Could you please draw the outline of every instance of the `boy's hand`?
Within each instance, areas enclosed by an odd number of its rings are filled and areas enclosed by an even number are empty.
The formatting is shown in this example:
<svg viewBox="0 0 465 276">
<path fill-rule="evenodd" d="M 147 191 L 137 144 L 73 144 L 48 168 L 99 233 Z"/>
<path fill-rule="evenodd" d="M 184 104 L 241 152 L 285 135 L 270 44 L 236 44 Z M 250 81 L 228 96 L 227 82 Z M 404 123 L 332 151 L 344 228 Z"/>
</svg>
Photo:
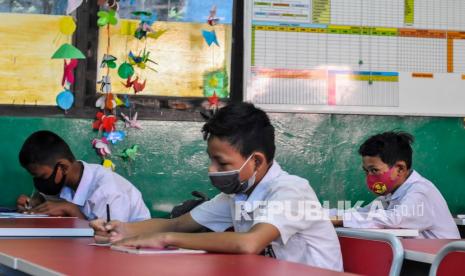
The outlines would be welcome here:
<svg viewBox="0 0 465 276">
<path fill-rule="evenodd" d="M 339 218 L 331 219 L 332 224 L 334 225 L 332 226 L 338 227 L 342 227 L 343 225 L 343 221 L 342 219 L 338 217 Z"/>
<path fill-rule="evenodd" d="M 25 211 L 27 210 L 26 207 L 29 203 L 30 199 L 27 195 L 21 194 L 17 199 L 16 204 L 16 208 L 17 206 L 18 211 Z"/>
<path fill-rule="evenodd" d="M 130 238 L 124 239 L 120 241 L 115 243 L 115 245 L 133 246 L 136 247 L 145 247 L 160 248 L 160 249 L 164 248 L 169 245 L 167 242 L 167 237 L 168 233 L 151 233 L 149 234 L 145 234 Z"/>
<path fill-rule="evenodd" d="M 72 203 L 65 201 L 46 201 L 46 202 L 39 205 L 28 211 L 31 213 L 37 213 L 46 214 L 52 216 L 74 216 L 78 217 L 83 218 L 83 216 L 78 207 L 78 206 Z"/>
<path fill-rule="evenodd" d="M 123 239 L 127 237 L 127 231 L 126 224 L 117 220 L 108 222 L 108 223 L 101 219 L 97 219 L 90 222 L 90 227 L 94 228 L 94 238 L 97 243 L 114 243 Z"/>
</svg>

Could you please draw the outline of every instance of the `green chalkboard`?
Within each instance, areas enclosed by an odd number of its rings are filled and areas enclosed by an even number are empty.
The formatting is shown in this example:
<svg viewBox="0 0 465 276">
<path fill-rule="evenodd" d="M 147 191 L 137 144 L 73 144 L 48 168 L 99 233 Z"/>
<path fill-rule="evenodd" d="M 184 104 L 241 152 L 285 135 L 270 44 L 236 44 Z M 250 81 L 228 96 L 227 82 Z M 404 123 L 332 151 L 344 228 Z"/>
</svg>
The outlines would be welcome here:
<svg viewBox="0 0 465 276">
<path fill-rule="evenodd" d="M 308 179 L 321 201 L 330 201 L 332 205 L 338 200 L 370 200 L 374 197 L 365 188 L 363 171 L 361 169 L 361 160 L 357 153 L 358 145 L 367 137 L 378 132 L 395 129 L 408 131 L 415 135 L 416 139 L 414 146 L 414 168 L 436 184 L 446 199 L 453 213 L 465 212 L 465 130 L 460 118 L 405 117 L 315 114 L 272 114 L 271 116 L 276 127 L 277 154 L 276 160 L 289 172 Z M 189 198 L 191 190 L 200 190 L 212 196 L 217 192 L 209 183 L 207 173 L 208 159 L 205 152 L 206 145 L 200 132 L 201 123 L 179 122 L 143 121 L 144 130 L 138 131 L 130 130 L 126 140 L 113 149 L 117 152 L 136 143 L 140 146 L 140 154 L 134 163 L 129 164 L 114 158 L 119 173 L 127 178 L 140 189 L 149 208 L 154 216 L 165 216 L 172 207 L 182 201 Z M 44 129 L 55 131 L 68 141 L 77 158 L 90 162 L 100 162 L 92 148 L 91 141 L 97 134 L 90 129 L 92 120 L 56 118 L 26 118 L 0 117 L 2 163 L 0 167 L 0 182 L 2 186 L 0 205 L 13 205 L 17 195 L 21 193 L 30 193 L 32 189 L 31 179 L 18 163 L 18 152 L 24 140 L 31 133 L 37 130 Z"/>
</svg>

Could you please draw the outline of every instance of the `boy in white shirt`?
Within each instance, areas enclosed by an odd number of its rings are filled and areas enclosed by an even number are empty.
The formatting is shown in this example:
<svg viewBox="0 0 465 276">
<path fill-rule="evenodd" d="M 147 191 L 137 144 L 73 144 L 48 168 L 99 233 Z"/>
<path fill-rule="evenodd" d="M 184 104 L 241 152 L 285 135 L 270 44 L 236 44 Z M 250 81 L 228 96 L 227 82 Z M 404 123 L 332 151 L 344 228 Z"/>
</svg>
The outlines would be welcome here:
<svg viewBox="0 0 465 276">
<path fill-rule="evenodd" d="M 354 228 L 395 228 L 418 229 L 420 234 L 419 238 L 459 239 L 460 237 L 457 227 L 449 210 L 446 202 L 437 188 L 428 180 L 412 169 L 412 148 L 413 138 L 410 134 L 402 132 L 387 132 L 370 137 L 360 146 L 359 153 L 362 157 L 363 167 L 366 174 L 367 187 L 374 193 L 380 196 L 363 208 L 345 210 L 341 219 L 332 221 L 334 225 Z"/>
<path fill-rule="evenodd" d="M 77 161 L 66 142 L 55 133 L 48 131 L 38 131 L 29 136 L 24 143 L 20 151 L 19 160 L 21 164 L 33 177 L 35 189 L 46 196 L 58 197 L 63 200 L 49 200 L 26 211 L 36 213 L 42 213 L 54 216 L 72 216 L 90 220 L 106 217 L 106 205 L 109 204 L 111 217 L 125 222 L 142 220 L 150 218 L 150 213 L 143 201 L 141 193 L 128 181 L 116 173 L 97 164 L 89 164 L 82 161 Z M 31 200 L 27 195 L 21 195 L 17 200 L 17 206 L 19 210 L 25 211 Z"/>
<path fill-rule="evenodd" d="M 248 254 L 257 254 L 264 252 L 271 257 L 334 270 L 342 270 L 342 261 L 338 238 L 329 220 L 322 218 L 325 216 L 303 217 L 307 211 L 298 203 L 313 203 L 313 212 L 323 214 L 321 207 L 314 192 L 306 180 L 283 171 L 274 159 L 275 150 L 274 129 L 266 113 L 249 103 L 233 103 L 217 111 L 202 128 L 208 144 L 207 152 L 210 158 L 209 175 L 211 182 L 221 193 L 211 200 L 200 205 L 189 213 L 173 219 L 155 219 L 134 223 L 124 223 L 113 221 L 107 224 L 102 220 L 90 222 L 95 231 L 95 239 L 99 242 L 111 242 L 122 245 L 161 247 L 171 246 L 217 252 Z M 185 233 L 199 231 L 204 226 L 212 229 L 216 233 Z M 233 226 L 236 232 L 222 232 Z"/>
</svg>

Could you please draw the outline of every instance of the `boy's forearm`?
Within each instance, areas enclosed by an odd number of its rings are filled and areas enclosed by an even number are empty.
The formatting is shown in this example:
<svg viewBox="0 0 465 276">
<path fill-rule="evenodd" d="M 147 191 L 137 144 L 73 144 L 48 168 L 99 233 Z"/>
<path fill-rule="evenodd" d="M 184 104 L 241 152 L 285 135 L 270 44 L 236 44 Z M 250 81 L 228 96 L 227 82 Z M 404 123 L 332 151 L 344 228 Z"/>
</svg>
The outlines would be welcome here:
<svg viewBox="0 0 465 276">
<path fill-rule="evenodd" d="M 183 248 L 205 250 L 211 252 L 235 253 L 238 254 L 258 254 L 263 250 L 263 246 L 258 245 L 254 240 L 249 233 L 224 232 L 222 233 L 164 233 L 164 242 L 168 245 Z"/>
<path fill-rule="evenodd" d="M 155 218 L 143 221 L 132 223 L 127 224 L 127 228 L 129 236 L 134 236 L 149 233 L 174 232 L 196 232 L 201 229 L 201 225 L 194 221 L 189 213 L 188 213 L 180 217 L 173 219 L 161 219 Z"/>
</svg>

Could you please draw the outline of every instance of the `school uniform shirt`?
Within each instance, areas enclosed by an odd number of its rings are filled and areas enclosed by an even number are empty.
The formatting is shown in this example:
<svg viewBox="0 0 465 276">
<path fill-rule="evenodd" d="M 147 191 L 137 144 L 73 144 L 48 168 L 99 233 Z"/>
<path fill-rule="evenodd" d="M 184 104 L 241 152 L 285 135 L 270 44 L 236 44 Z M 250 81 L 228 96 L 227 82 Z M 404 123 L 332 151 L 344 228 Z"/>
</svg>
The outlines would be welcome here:
<svg viewBox="0 0 465 276">
<path fill-rule="evenodd" d="M 84 167 L 82 176 L 76 191 L 74 191 L 70 188 L 65 186 L 61 191 L 60 198 L 77 205 L 89 221 L 98 218 L 106 219 L 106 204 L 110 205 L 110 215 L 112 220 L 117 220 L 125 222 L 131 222 L 145 220 L 150 218 L 150 213 L 143 201 L 140 191 L 127 180 L 118 174 L 98 164 L 89 164 L 80 160 Z"/>
<path fill-rule="evenodd" d="M 306 203 L 314 204 L 312 211 L 318 213 L 322 211 L 321 205 L 307 180 L 289 174 L 281 169 L 277 162 L 274 162 L 264 177 L 256 186 L 248 198 L 243 194 L 229 195 L 221 193 L 212 199 L 194 208 L 190 213 L 193 219 L 198 223 L 216 232 L 222 232 L 233 226 L 236 232 L 247 232 L 255 225 L 261 223 L 271 224 L 279 230 L 280 236 L 270 244 L 276 258 L 318 267 L 341 271 L 343 266 L 338 238 L 332 225 L 328 219 L 320 218 L 316 219 L 302 217 L 310 213 L 299 205 Z"/>
<path fill-rule="evenodd" d="M 380 196 L 368 205 L 362 208 L 354 209 L 344 212 L 343 222 L 344 227 L 359 228 L 394 228 L 419 229 L 419 238 L 456 239 L 460 238 L 459 232 L 445 200 L 437 188 L 429 181 L 413 170 L 407 180 L 391 194 L 384 196 Z M 362 216 L 354 216 L 353 212 L 357 212 Z"/>
</svg>

